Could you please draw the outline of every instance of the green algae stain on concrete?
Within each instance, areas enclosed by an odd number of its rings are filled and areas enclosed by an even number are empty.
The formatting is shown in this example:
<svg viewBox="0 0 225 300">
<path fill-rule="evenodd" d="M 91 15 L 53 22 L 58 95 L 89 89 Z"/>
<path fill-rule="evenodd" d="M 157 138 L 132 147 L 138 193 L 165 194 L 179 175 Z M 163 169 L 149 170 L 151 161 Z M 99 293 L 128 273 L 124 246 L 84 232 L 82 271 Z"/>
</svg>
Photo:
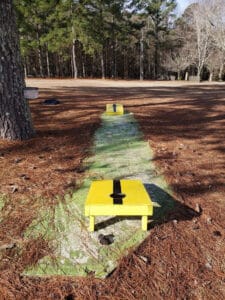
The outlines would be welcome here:
<svg viewBox="0 0 225 300">
<path fill-rule="evenodd" d="M 85 179 L 82 186 L 74 193 L 72 197 L 67 196 L 55 209 L 54 212 L 43 212 L 37 220 L 31 225 L 26 234 L 30 237 L 37 237 L 42 235 L 48 239 L 55 250 L 51 256 L 46 256 L 40 260 L 36 265 L 26 270 L 25 274 L 34 275 L 73 275 L 84 276 L 94 272 L 96 277 L 104 277 L 115 268 L 120 257 L 126 254 L 130 247 L 134 247 L 140 243 L 149 234 L 141 230 L 141 217 L 117 217 L 113 216 L 96 218 L 96 231 L 91 233 L 88 231 L 89 219 L 84 217 L 84 203 L 92 180 L 107 179 L 138 179 L 142 181 L 154 202 L 156 207 L 152 219 L 160 219 L 169 210 L 173 208 L 174 199 L 170 196 L 171 192 L 162 176 L 157 175 L 155 167 L 152 161 L 153 157 L 153 153 L 148 144 L 143 138 L 136 121 L 132 114 L 126 114 L 121 116 L 102 116 L 102 126 L 96 131 L 92 157 L 86 160 L 85 164 L 88 168 Z M 110 235 L 114 235 L 114 242 L 110 245 L 101 245 L 98 238 L 99 234 Z"/>
<path fill-rule="evenodd" d="M 6 200 L 4 196 L 2 195 L 0 195 L 0 212 L 1 210 L 4 206 L 5 200 Z"/>
<path fill-rule="evenodd" d="M 6 201 L 6 197 L 4 195 L 0 195 L 0 222 L 3 218 L 3 209 Z"/>
</svg>

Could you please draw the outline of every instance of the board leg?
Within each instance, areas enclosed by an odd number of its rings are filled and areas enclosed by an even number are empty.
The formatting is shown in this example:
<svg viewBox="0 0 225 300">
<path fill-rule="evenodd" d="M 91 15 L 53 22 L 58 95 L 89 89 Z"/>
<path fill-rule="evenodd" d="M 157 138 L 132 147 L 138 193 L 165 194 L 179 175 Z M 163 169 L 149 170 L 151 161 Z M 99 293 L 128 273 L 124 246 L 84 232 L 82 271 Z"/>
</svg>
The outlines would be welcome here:
<svg viewBox="0 0 225 300">
<path fill-rule="evenodd" d="M 94 230 L 95 217 L 93 216 L 88 217 L 90 218 L 89 229 L 89 231 L 93 232 Z"/>
<path fill-rule="evenodd" d="M 148 217 L 146 216 L 142 216 L 142 230 L 147 231 L 147 229 Z"/>
</svg>

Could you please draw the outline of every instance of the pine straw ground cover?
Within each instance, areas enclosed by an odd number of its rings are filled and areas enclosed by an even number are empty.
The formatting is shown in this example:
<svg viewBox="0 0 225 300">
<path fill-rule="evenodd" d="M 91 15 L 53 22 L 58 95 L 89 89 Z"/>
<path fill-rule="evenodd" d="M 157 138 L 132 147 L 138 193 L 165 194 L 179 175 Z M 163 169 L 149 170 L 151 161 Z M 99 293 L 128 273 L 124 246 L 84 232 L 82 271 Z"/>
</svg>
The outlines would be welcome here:
<svg viewBox="0 0 225 300">
<path fill-rule="evenodd" d="M 0 272 L 0 299 L 205 299 L 225 299 L 225 254 L 224 231 L 225 153 L 224 127 L 225 107 L 224 85 L 183 85 L 183 83 L 137 82 L 111 81 L 31 80 L 28 85 L 41 87 L 40 99 L 30 101 L 37 137 L 29 142 L 0 142 L 0 186 L 1 198 L 0 251 L 1 255 Z M 146 138 L 154 149 L 154 162 L 158 167 L 159 172 L 163 173 L 174 192 L 176 203 L 175 208 L 160 222 L 153 224 L 145 241 L 126 256 L 122 258 L 113 274 L 104 280 L 96 279 L 91 273 L 87 278 L 64 277 L 54 277 L 44 278 L 21 276 L 22 271 L 28 266 L 34 264 L 51 250 L 42 237 L 32 240 L 26 239 L 23 234 L 28 226 L 43 207 L 51 211 L 56 205 L 59 198 L 77 188 L 81 184 L 84 171 L 82 164 L 83 159 L 88 156 L 94 132 L 100 126 L 100 115 L 104 109 L 104 105 L 111 101 L 122 102 L 128 110 L 134 113 Z M 60 106 L 48 107 L 43 105 L 42 100 L 48 97 L 57 97 L 61 102 Z"/>
</svg>

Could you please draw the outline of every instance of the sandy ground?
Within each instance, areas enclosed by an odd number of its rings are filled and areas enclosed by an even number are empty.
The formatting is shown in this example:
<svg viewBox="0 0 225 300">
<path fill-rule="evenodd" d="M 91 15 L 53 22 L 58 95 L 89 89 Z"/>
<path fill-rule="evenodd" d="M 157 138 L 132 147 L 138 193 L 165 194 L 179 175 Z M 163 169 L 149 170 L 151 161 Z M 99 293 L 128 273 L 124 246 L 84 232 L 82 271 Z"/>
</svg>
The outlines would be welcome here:
<svg viewBox="0 0 225 300">
<path fill-rule="evenodd" d="M 0 299 L 150 299 L 223 299 L 225 295 L 225 246 L 224 239 L 225 143 L 224 139 L 225 111 L 225 103 L 224 84 L 198 84 L 179 82 L 172 82 L 89 80 L 34 80 L 28 80 L 28 86 L 36 86 L 40 88 L 40 97 L 36 100 L 31 100 L 30 104 L 37 135 L 33 140 L 22 142 L 0 141 L 0 192 L 8 197 L 1 212 L 0 241 L 1 260 L 0 267 Z M 154 161 L 173 189 L 176 200 L 175 209 L 159 224 L 152 226 L 146 239 L 137 249 L 131 249 L 129 256 L 123 258 L 115 272 L 105 280 L 97 280 L 91 275 L 87 278 L 54 277 L 43 279 L 21 276 L 21 272 L 27 266 L 35 263 L 50 250 L 43 239 L 29 240 L 24 237 L 24 232 L 41 208 L 53 209 L 57 203 L 56 195 L 62 195 L 79 186 L 83 176 L 82 160 L 89 155 L 93 134 L 100 124 L 100 114 L 105 110 L 105 103 L 118 102 L 123 104 L 127 110 L 134 113 L 145 136 L 155 151 Z M 45 98 L 58 98 L 61 103 L 57 106 L 46 106 L 42 103 Z"/>
</svg>

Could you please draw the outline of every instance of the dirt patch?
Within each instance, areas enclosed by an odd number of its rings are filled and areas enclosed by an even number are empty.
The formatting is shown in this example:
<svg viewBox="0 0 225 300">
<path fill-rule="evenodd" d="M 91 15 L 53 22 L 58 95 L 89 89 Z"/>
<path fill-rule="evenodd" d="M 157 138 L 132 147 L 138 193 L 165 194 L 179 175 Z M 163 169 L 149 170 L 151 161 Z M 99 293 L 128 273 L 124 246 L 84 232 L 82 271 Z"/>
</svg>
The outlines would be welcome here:
<svg viewBox="0 0 225 300">
<path fill-rule="evenodd" d="M 2 201 L 2 205 L 0 237 L 1 241 L 0 294 L 2 299 L 97 299 L 139 299 L 147 296 L 156 299 L 221 299 L 225 297 L 225 283 L 224 202 L 225 182 L 224 178 L 225 156 L 224 128 L 225 106 L 224 85 L 185 85 L 181 83 L 105 81 L 41 80 L 31 80 L 28 85 L 41 87 L 39 99 L 30 101 L 37 135 L 35 139 L 23 143 L 0 141 L 0 172 L 1 192 L 11 199 Z M 41 238 L 34 241 L 26 240 L 22 235 L 42 206 L 53 209 L 57 202 L 55 195 L 62 195 L 77 187 L 82 179 L 82 160 L 88 155 L 93 135 L 100 122 L 99 116 L 108 102 L 122 103 L 130 111 L 134 113 L 146 138 L 154 149 L 155 153 L 154 161 L 166 177 L 176 196 L 177 204 L 173 211 L 159 224 L 154 225 L 145 241 L 122 260 L 114 273 L 104 281 L 95 279 L 92 274 L 87 278 L 52 277 L 43 279 L 21 276 L 22 270 L 42 257 L 50 250 Z M 60 104 L 56 106 L 45 106 L 41 103 L 47 98 L 56 98 L 60 100 Z"/>
</svg>

